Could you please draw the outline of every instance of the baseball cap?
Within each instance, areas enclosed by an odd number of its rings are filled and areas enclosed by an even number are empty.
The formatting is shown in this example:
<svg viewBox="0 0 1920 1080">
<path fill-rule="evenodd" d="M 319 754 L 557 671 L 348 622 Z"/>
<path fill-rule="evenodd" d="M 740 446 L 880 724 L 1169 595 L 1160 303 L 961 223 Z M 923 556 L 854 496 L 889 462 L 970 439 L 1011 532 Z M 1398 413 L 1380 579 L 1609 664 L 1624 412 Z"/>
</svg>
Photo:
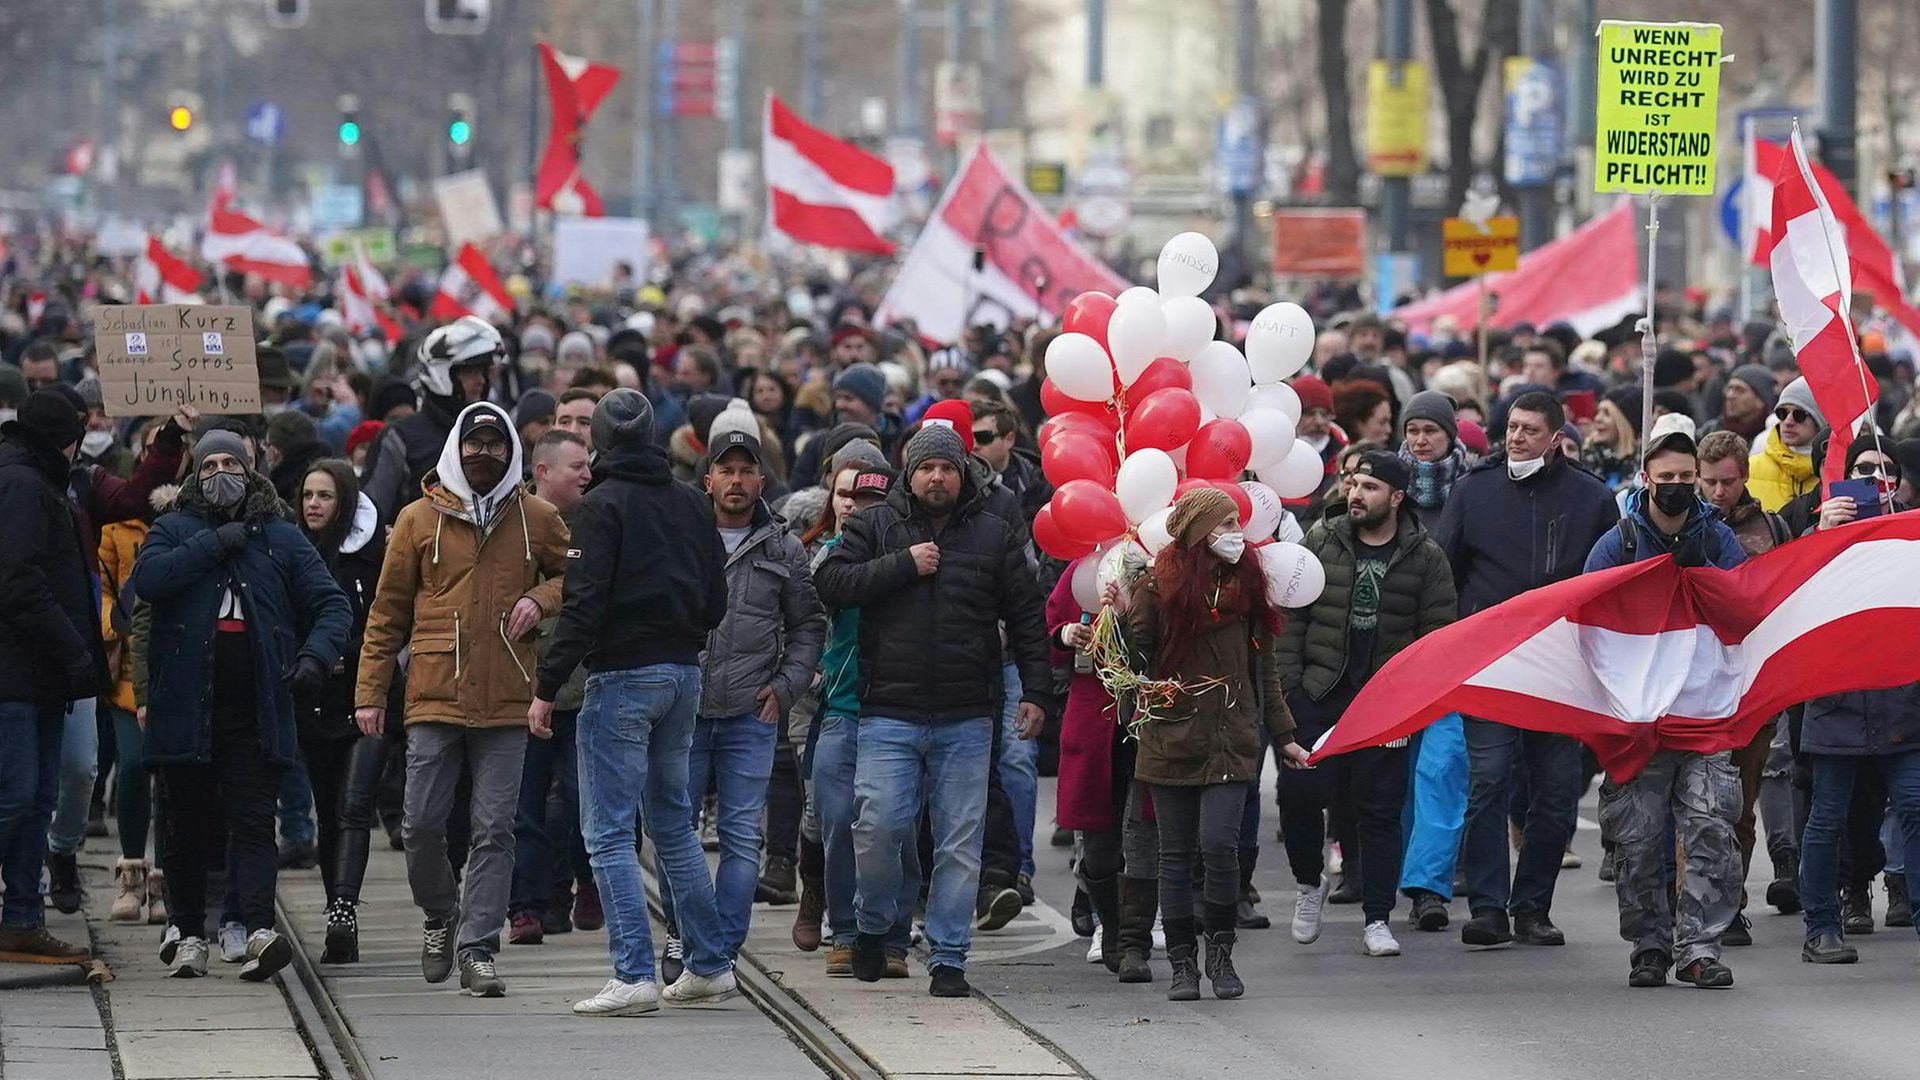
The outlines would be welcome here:
<svg viewBox="0 0 1920 1080">
<path fill-rule="evenodd" d="M 1370 476 L 1381 481 L 1394 490 L 1405 491 L 1410 482 L 1410 473 L 1406 464 L 1394 453 L 1382 450 L 1374 450 L 1363 453 L 1354 468 L 1354 474 Z"/>
<path fill-rule="evenodd" d="M 509 441 L 509 426 L 503 413 L 493 408 L 473 408 L 468 411 L 462 419 L 459 430 L 458 443 L 465 443 L 478 432 L 489 431 L 504 441 Z"/>
<path fill-rule="evenodd" d="M 860 469 L 853 478 L 853 491 L 856 501 L 884 499 L 894 479 L 894 475 L 892 471 L 883 467 L 868 466 Z"/>
<path fill-rule="evenodd" d="M 1692 453 L 1696 451 L 1695 425 L 1689 416 L 1679 413 L 1665 413 L 1657 419 L 1647 439 L 1643 453 L 1643 461 L 1662 449 L 1677 449 Z"/>
<path fill-rule="evenodd" d="M 708 462 L 713 463 L 719 462 L 725 454 L 736 449 L 745 451 L 757 465 L 762 463 L 762 451 L 759 439 L 743 431 L 731 430 L 719 434 L 709 447 Z"/>
</svg>

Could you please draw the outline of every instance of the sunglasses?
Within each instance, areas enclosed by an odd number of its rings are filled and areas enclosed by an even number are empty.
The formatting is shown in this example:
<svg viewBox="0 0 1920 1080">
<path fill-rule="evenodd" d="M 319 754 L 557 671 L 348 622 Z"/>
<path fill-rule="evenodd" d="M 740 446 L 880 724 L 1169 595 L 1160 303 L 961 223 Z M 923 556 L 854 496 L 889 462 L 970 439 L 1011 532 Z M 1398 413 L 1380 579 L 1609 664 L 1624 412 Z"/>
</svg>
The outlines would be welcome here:
<svg viewBox="0 0 1920 1080">
<path fill-rule="evenodd" d="M 973 435 L 976 445 L 982 444 L 993 441 L 999 437 L 998 432 L 993 429 L 977 429 L 973 431 Z"/>
<path fill-rule="evenodd" d="M 1813 419 L 1812 414 L 1800 408 L 1791 406 L 1782 406 L 1773 411 L 1776 419 L 1798 423 L 1806 423 Z"/>
<path fill-rule="evenodd" d="M 1860 462 L 1855 465 L 1852 474 L 1853 478 L 1871 478 L 1875 477 L 1891 481 L 1898 479 L 1898 473 L 1894 466 L 1885 463 Z"/>
</svg>

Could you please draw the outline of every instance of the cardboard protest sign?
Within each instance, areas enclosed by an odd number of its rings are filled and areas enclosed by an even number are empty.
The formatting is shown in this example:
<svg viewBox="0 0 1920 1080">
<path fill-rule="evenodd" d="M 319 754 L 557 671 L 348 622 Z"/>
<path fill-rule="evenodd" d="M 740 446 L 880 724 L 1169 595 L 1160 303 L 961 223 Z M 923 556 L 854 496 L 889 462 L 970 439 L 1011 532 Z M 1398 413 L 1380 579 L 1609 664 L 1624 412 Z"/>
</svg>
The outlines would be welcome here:
<svg viewBox="0 0 1920 1080">
<path fill-rule="evenodd" d="M 1485 222 L 1485 228 L 1465 218 L 1444 218 L 1442 230 L 1443 252 L 1443 274 L 1448 277 L 1469 277 L 1488 273 L 1510 271 L 1517 268 L 1520 253 L 1519 222 L 1517 217 L 1489 217 Z"/>
<path fill-rule="evenodd" d="M 1721 57 L 1721 27 L 1714 24 L 1609 22 L 1599 24 L 1595 189 L 1599 193 L 1618 192 L 1711 195 L 1715 190 L 1717 100 Z"/>
<path fill-rule="evenodd" d="M 109 305 L 95 310 L 96 357 L 102 386 L 102 402 L 107 415 L 114 417 L 167 415 L 186 403 L 208 414 L 245 415 L 259 412 L 261 406 L 251 310 L 244 306 L 188 305 Z"/>
</svg>

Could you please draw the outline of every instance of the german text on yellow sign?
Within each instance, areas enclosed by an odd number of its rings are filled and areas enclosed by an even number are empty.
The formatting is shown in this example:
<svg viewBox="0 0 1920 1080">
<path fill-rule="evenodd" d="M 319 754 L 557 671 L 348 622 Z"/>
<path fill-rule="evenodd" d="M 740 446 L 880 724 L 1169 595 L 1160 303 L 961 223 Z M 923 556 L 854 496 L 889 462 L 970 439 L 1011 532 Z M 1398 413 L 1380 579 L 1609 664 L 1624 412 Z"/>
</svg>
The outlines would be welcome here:
<svg viewBox="0 0 1920 1080">
<path fill-rule="evenodd" d="M 1443 221 L 1443 274 L 1449 277 L 1469 277 L 1495 272 L 1513 271 L 1517 268 L 1520 251 L 1519 222 L 1517 216 L 1487 218 L 1484 230 L 1474 222 L 1463 218 L 1448 218 Z"/>
<path fill-rule="evenodd" d="M 1425 65 L 1412 61 L 1375 60 L 1369 66 L 1366 134 L 1369 171 L 1378 176 L 1409 177 L 1424 172 L 1427 166 L 1427 120 L 1429 97 L 1428 73 Z"/>
<path fill-rule="evenodd" d="M 1624 22 L 1608 20 L 1599 25 L 1595 191 L 1704 195 L 1714 194 L 1716 115 L 1721 56 L 1721 27 L 1713 24 Z"/>
</svg>

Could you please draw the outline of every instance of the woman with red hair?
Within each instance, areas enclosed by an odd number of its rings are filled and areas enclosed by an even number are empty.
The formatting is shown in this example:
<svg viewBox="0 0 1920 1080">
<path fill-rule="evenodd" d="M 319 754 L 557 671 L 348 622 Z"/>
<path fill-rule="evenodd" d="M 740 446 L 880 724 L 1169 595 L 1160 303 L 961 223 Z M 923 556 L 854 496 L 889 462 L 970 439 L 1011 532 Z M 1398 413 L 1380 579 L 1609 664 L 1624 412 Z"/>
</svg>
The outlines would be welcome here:
<svg viewBox="0 0 1920 1080">
<path fill-rule="evenodd" d="M 1174 539 L 1129 589 L 1109 585 L 1107 602 L 1124 616 L 1128 643 L 1145 665 L 1136 702 L 1136 778 L 1149 786 L 1159 831 L 1160 902 L 1173 974 L 1170 1001 L 1199 998 L 1198 941 L 1194 883 L 1196 850 L 1202 863 L 1206 974 L 1217 998 L 1238 998 L 1245 990 L 1232 965 L 1239 887 L 1238 850 L 1247 783 L 1258 778 L 1263 752 L 1259 728 L 1264 724 L 1290 767 L 1303 767 L 1308 753 L 1293 740 L 1294 723 L 1280 690 L 1273 655 L 1280 622 L 1256 559 L 1243 557 L 1246 546 L 1234 502 L 1221 490 L 1210 488 L 1188 492 L 1176 502 L 1167 527 Z"/>
</svg>

